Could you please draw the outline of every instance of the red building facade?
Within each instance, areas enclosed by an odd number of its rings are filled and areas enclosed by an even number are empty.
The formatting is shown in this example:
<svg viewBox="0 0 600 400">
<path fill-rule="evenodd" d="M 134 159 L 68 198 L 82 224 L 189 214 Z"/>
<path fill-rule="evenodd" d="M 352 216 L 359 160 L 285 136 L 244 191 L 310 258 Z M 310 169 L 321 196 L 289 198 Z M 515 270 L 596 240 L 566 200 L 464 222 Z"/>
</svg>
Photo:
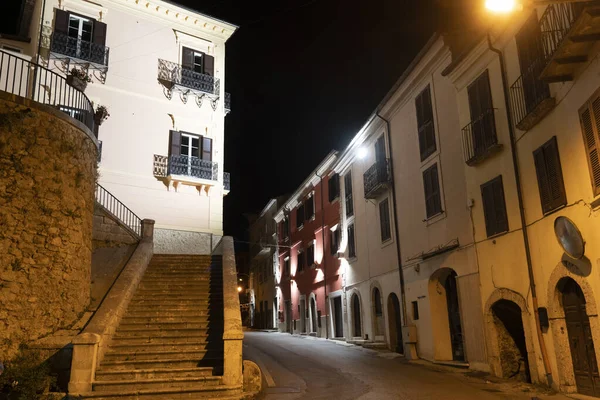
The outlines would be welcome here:
<svg viewBox="0 0 600 400">
<path fill-rule="evenodd" d="M 278 223 L 279 253 L 279 329 L 284 332 L 309 334 L 321 337 L 335 337 L 336 316 L 341 323 L 341 306 L 337 315 L 333 316 L 331 310 L 335 308 L 328 300 L 330 294 L 342 290 L 342 272 L 337 254 L 340 240 L 338 225 L 340 220 L 339 176 L 333 173 L 331 169 L 337 157 L 334 151 L 328 156 L 296 191 L 280 210 L 276 219 Z"/>
</svg>

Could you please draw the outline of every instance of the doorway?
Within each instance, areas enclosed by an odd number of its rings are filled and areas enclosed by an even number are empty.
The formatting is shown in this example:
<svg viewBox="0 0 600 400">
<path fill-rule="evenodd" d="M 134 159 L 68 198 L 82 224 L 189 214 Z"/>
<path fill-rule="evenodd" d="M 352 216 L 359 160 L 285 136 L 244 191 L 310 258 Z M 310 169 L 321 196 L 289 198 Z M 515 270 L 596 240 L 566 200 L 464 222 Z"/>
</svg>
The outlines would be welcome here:
<svg viewBox="0 0 600 400">
<path fill-rule="evenodd" d="M 595 349 L 588 316 L 586 310 L 586 303 L 584 295 L 579 285 L 572 278 L 565 278 L 560 283 L 559 289 L 562 295 L 562 302 L 564 310 L 572 362 L 578 393 L 586 395 L 600 397 L 600 378 L 598 370 L 598 366 L 595 354 Z"/>
<path fill-rule="evenodd" d="M 292 308 L 291 301 L 286 299 L 285 304 L 285 322 L 286 332 L 291 333 L 292 333 L 292 327 L 291 323 L 292 319 Z"/>
<path fill-rule="evenodd" d="M 383 313 L 383 308 L 380 290 L 376 286 L 372 292 L 372 297 L 374 324 L 374 339 L 377 341 L 385 341 L 385 323 Z"/>
<path fill-rule="evenodd" d="M 317 319 L 316 306 L 314 297 L 310 299 L 310 306 L 311 326 L 311 332 L 317 333 Z"/>
<path fill-rule="evenodd" d="M 400 306 L 398 298 L 395 293 L 391 293 L 388 297 L 388 316 L 390 343 L 390 349 L 398 353 L 403 354 L 403 350 L 402 327 L 400 313 Z"/>
<path fill-rule="evenodd" d="M 300 323 L 301 333 L 306 333 L 306 302 L 304 298 L 300 300 L 300 311 Z"/>
<path fill-rule="evenodd" d="M 447 304 L 449 324 L 451 340 L 452 353 L 454 361 L 465 361 L 460 311 L 458 299 L 458 294 L 456 280 L 456 273 L 452 270 L 445 281 L 446 300 Z"/>
<path fill-rule="evenodd" d="M 334 333 L 335 338 L 344 338 L 343 329 L 342 303 L 342 296 L 338 296 L 333 299 Z"/>
<path fill-rule="evenodd" d="M 509 300 L 501 299 L 494 303 L 491 308 L 499 349 L 499 355 L 503 378 L 516 379 L 530 384 L 531 380 L 525 334 L 522 317 L 522 310 L 517 304 Z"/>
<path fill-rule="evenodd" d="M 360 308 L 360 300 L 356 294 L 353 294 L 351 302 L 352 304 L 352 309 L 353 331 L 353 337 L 362 337 L 361 315 Z"/>
</svg>

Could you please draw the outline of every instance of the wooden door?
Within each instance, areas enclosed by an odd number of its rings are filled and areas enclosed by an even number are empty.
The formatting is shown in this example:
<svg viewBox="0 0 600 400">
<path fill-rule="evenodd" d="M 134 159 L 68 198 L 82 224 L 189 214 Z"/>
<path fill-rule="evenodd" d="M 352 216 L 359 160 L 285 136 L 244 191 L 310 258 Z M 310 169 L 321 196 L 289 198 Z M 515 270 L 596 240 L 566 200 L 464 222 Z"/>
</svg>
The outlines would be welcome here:
<svg viewBox="0 0 600 400">
<path fill-rule="evenodd" d="M 334 318 L 335 330 L 334 335 L 339 338 L 344 336 L 343 333 L 343 326 L 342 307 L 342 303 L 341 296 L 339 296 L 334 298 L 333 302 L 334 306 Z"/>
<path fill-rule="evenodd" d="M 285 317 L 286 327 L 286 332 L 287 332 L 291 333 L 292 331 L 291 320 L 292 322 L 292 310 L 291 301 L 286 299 L 285 303 L 285 307 L 286 313 Z"/>
<path fill-rule="evenodd" d="M 452 352 L 454 361 L 465 361 L 460 312 L 456 282 L 455 273 L 451 273 L 447 278 L 445 284 L 446 295 L 451 341 Z"/>
<path fill-rule="evenodd" d="M 360 305 L 360 301 L 357 295 L 353 295 L 352 301 L 353 319 L 353 336 L 356 337 L 361 337 L 362 335 L 361 320 Z"/>
<path fill-rule="evenodd" d="M 570 279 L 565 285 L 562 292 L 563 298 L 563 303 L 573 366 L 578 392 L 586 395 L 600 397 L 600 380 L 589 319 L 586 312 L 585 299 L 581 289 L 574 280 Z"/>
</svg>

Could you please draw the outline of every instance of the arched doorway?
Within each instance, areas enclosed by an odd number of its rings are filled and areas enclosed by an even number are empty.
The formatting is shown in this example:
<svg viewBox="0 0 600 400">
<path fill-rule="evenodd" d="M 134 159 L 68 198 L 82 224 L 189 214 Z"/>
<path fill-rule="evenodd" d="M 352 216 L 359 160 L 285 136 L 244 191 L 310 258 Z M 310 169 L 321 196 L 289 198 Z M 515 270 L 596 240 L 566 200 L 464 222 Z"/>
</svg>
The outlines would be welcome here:
<svg viewBox="0 0 600 400">
<path fill-rule="evenodd" d="M 400 306 L 398 298 L 395 293 L 391 293 L 388 297 L 388 316 L 390 343 L 390 349 L 403 355 L 402 327 L 400 313 Z"/>
<path fill-rule="evenodd" d="M 311 323 L 311 332 L 316 333 L 317 331 L 317 314 L 316 309 L 315 298 L 311 296 L 310 303 Z"/>
<path fill-rule="evenodd" d="M 589 318 L 587 314 L 585 297 L 579 285 L 572 278 L 564 278 L 558 283 L 558 288 L 562 295 L 562 306 L 563 306 L 571 356 L 578 393 L 593 396 L 600 397 L 600 379 Z"/>
<path fill-rule="evenodd" d="M 355 294 L 353 294 L 352 299 L 352 310 L 353 328 L 352 332 L 354 337 L 362 337 L 361 315 L 360 308 L 360 301 L 359 297 Z"/>
<path fill-rule="evenodd" d="M 374 329 L 374 339 L 380 341 L 385 341 L 385 323 L 383 313 L 383 307 L 380 290 L 375 286 L 372 291 L 372 306 Z"/>
<path fill-rule="evenodd" d="M 498 343 L 500 363 L 502 371 L 502 377 L 507 378 L 515 378 L 524 382 L 531 382 L 526 341 L 522 317 L 522 310 L 517 304 L 509 300 L 503 299 L 497 301 L 492 305 L 491 310 Z"/>
<path fill-rule="evenodd" d="M 465 361 L 463 337 L 457 284 L 456 279 L 456 272 L 448 268 L 442 268 L 434 273 L 431 277 L 429 283 L 430 304 L 431 308 L 432 328 L 435 343 L 434 354 L 435 359 L 440 361 L 449 360 L 461 362 Z"/>
</svg>

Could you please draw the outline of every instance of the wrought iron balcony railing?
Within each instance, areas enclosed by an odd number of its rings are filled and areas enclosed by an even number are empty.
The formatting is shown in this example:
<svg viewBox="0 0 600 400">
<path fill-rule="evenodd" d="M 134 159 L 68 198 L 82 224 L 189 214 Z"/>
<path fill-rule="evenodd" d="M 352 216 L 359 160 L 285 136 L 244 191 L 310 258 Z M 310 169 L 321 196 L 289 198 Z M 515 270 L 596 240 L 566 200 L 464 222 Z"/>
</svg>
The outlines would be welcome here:
<svg viewBox="0 0 600 400">
<path fill-rule="evenodd" d="M 0 50 L 0 91 L 4 91 L 12 94 L 30 99 L 35 102 L 51 106 L 66 113 L 84 124 L 94 133 L 94 112 L 91 102 L 84 93 L 68 84 L 65 78 L 48 69 L 12 54 Z"/>
<path fill-rule="evenodd" d="M 51 52 L 98 65 L 101 66 L 108 66 L 109 54 L 109 48 L 100 44 L 85 41 L 79 38 L 70 37 L 66 34 L 59 32 L 54 32 L 52 35 L 51 46 Z"/>
<path fill-rule="evenodd" d="M 388 160 L 384 159 L 375 162 L 363 175 L 365 198 L 370 199 L 375 198 L 385 190 L 387 189 L 388 185 L 391 181 L 391 173 Z"/>
<path fill-rule="evenodd" d="M 541 30 L 544 53 L 546 60 L 552 57 L 563 41 L 569 32 L 574 23 L 581 14 L 586 4 L 582 3 L 568 3 L 552 4 L 547 7 L 539 22 Z"/>
<path fill-rule="evenodd" d="M 225 95 L 225 104 L 224 102 L 225 112 L 227 113 L 231 111 L 231 94 L 226 92 Z"/>
<path fill-rule="evenodd" d="M 230 190 L 230 173 L 226 172 L 224 172 L 224 189 L 228 191 Z"/>
<path fill-rule="evenodd" d="M 462 129 L 462 136 L 464 157 L 467 165 L 474 165 L 481 161 L 491 154 L 495 149 L 499 148 L 496 131 L 494 109 L 489 109 Z"/>
<path fill-rule="evenodd" d="M 159 177 L 165 177 L 175 175 L 201 179 L 215 181 L 218 179 L 218 163 L 200 159 L 196 157 L 191 157 L 183 155 L 173 155 L 169 157 L 158 155 L 154 155 L 154 176 Z"/>
<path fill-rule="evenodd" d="M 511 87 L 511 100 L 515 123 L 518 129 L 526 131 L 529 130 L 551 111 L 555 104 L 554 98 L 551 98 L 549 87 L 547 83 L 539 79 L 540 74 L 545 66 L 545 60 L 539 59 L 532 63 L 522 75 L 515 81 Z"/>
<path fill-rule="evenodd" d="M 219 95 L 219 79 L 209 75 L 196 72 L 185 68 L 181 65 L 166 60 L 158 59 L 158 79 L 163 85 L 169 89 L 178 89 L 184 91 L 191 91 L 217 96 Z"/>
</svg>

